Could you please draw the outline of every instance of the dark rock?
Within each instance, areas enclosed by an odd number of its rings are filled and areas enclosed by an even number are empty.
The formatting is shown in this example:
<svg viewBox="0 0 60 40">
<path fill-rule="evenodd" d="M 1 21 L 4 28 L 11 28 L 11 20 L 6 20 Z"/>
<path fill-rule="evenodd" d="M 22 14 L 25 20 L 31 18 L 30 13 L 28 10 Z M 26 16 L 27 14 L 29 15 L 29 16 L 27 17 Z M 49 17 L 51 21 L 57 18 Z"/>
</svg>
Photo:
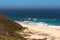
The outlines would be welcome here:
<svg viewBox="0 0 60 40">
<path fill-rule="evenodd" d="M 36 21 L 38 19 L 34 18 L 22 18 L 24 19 L 20 19 L 20 21 Z"/>
</svg>

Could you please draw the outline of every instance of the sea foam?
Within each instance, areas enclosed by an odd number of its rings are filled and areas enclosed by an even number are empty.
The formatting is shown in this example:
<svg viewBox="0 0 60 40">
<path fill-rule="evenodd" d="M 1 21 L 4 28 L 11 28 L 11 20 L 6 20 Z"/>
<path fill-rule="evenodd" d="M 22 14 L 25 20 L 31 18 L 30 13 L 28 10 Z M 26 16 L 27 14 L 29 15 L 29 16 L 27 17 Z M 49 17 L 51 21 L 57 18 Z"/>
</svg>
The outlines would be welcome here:
<svg viewBox="0 0 60 40">
<path fill-rule="evenodd" d="M 27 21 L 22 21 L 24 22 L 18 21 L 14 21 L 18 23 L 18 24 L 22 24 L 20 23 L 25 24 L 34 25 L 39 26 L 43 26 L 55 28 L 60 28 L 60 26 L 53 25 L 49 25 L 48 23 L 43 22 L 39 22 Z"/>
</svg>

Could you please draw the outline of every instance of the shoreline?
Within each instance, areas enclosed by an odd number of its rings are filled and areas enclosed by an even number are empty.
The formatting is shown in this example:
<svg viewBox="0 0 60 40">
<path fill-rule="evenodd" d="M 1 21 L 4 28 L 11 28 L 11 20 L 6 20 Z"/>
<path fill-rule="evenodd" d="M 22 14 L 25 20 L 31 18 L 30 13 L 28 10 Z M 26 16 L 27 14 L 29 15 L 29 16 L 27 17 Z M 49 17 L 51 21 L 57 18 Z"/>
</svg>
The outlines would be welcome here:
<svg viewBox="0 0 60 40">
<path fill-rule="evenodd" d="M 25 24 L 23 21 L 23 23 L 19 21 L 15 21 L 16 23 L 21 24 L 29 25 L 36 26 L 42 26 L 51 28 L 60 29 L 60 26 L 58 25 L 46 25 L 42 24 L 44 25 L 36 24 L 37 25 L 33 24 Z"/>
</svg>

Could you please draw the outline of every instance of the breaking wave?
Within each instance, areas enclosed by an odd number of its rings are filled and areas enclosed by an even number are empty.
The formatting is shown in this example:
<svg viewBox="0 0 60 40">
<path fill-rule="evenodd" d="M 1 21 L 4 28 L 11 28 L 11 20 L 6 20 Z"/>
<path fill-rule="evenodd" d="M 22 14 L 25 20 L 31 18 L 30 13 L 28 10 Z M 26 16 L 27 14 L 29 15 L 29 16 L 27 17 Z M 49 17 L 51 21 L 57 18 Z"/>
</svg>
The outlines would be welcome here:
<svg viewBox="0 0 60 40">
<path fill-rule="evenodd" d="M 32 25 L 43 26 L 55 28 L 60 28 L 60 26 L 52 25 L 44 22 L 40 22 L 28 21 L 22 21 L 24 22 L 18 21 L 14 21 L 16 22 L 20 24 L 20 23 Z"/>
</svg>

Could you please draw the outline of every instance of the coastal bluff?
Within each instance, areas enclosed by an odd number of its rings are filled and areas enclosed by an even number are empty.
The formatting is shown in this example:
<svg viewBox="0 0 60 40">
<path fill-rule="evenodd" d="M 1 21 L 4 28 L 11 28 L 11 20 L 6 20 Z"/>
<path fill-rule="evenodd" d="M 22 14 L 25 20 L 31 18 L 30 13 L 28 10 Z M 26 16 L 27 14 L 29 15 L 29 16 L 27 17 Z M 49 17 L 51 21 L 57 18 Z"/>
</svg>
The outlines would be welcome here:
<svg viewBox="0 0 60 40">
<path fill-rule="evenodd" d="M 16 31 L 23 30 L 23 27 L 19 24 L 15 22 L 6 16 L 1 13 L 0 14 L 0 40 L 27 40 L 25 38 L 17 34 Z"/>
<path fill-rule="evenodd" d="M 6 16 L 1 13 L 0 14 L 0 40 L 60 40 L 60 29 L 47 27 L 45 26 L 36 26 L 27 24 L 19 23 L 21 24 L 18 23 Z"/>
</svg>

